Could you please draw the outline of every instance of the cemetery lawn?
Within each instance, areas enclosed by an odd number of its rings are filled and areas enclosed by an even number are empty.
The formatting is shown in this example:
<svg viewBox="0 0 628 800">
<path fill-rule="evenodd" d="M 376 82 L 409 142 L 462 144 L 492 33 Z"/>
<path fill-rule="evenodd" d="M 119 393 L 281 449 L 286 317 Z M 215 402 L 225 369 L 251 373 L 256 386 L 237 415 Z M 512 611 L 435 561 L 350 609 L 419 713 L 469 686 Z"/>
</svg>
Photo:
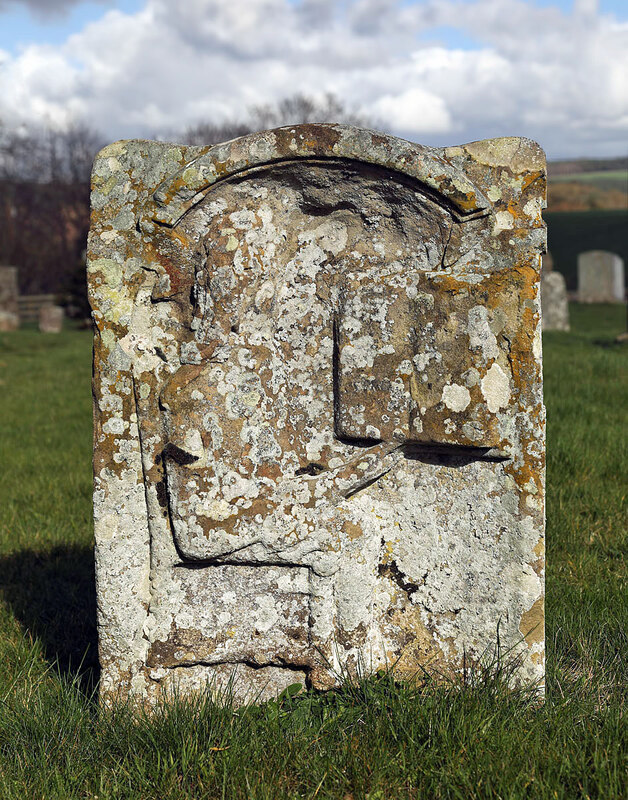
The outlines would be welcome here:
<svg viewBox="0 0 628 800">
<path fill-rule="evenodd" d="M 623 307 L 571 306 L 572 332 L 545 335 L 545 366 L 548 442 L 547 700 L 539 705 L 531 690 L 505 691 L 503 680 L 509 664 L 489 663 L 456 685 L 439 685 L 426 674 L 413 686 L 397 686 L 385 674 L 327 695 L 306 694 L 236 711 L 203 701 L 173 704 L 148 720 L 123 708 L 99 712 L 93 696 L 97 675 L 91 515 L 90 332 L 69 330 L 48 337 L 30 329 L 0 336 L 0 450 L 2 469 L 0 513 L 0 800 L 42 798 L 177 800 L 184 798 L 336 798 L 343 800 L 402 798 L 549 798 L 560 800 L 628 797 L 628 604 L 626 492 L 627 461 L 626 428 L 628 345 L 615 345 L 612 339 L 626 327 Z"/>
</svg>

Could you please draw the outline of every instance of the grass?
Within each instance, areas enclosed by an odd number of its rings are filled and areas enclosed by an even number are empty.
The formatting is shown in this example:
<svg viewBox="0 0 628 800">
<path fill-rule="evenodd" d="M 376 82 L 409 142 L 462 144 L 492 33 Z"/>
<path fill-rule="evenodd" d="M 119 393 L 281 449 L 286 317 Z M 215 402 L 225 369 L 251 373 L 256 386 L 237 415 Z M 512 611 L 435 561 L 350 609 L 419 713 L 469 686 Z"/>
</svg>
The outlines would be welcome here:
<svg viewBox="0 0 628 800">
<path fill-rule="evenodd" d="M 435 686 L 427 676 L 415 685 L 398 686 L 384 674 L 326 695 L 310 693 L 244 709 L 218 708 L 203 698 L 187 703 L 173 702 L 149 720 L 122 708 L 99 712 L 92 695 L 97 676 L 90 506 L 91 483 L 90 334 L 68 330 L 58 336 L 44 336 L 31 329 L 0 336 L 0 444 L 3 468 L 0 537 L 0 798 L 152 799 L 209 798 L 337 798 L 347 800 L 398 798 L 562 798 L 626 798 L 628 764 L 626 693 L 628 686 L 628 591 L 626 571 L 626 352 L 612 340 L 624 327 L 624 308 L 571 306 L 573 332 L 545 335 L 546 400 L 548 411 L 548 695 L 542 706 L 528 690 L 506 691 L 500 664 L 492 663 L 457 686 Z"/>
<path fill-rule="evenodd" d="M 597 186 L 602 189 L 615 189 L 626 192 L 628 185 L 628 171 L 623 169 L 605 171 L 601 170 L 589 172 L 585 172 L 556 175 L 551 175 L 550 180 L 551 183 L 560 182 L 572 182 L 590 184 Z"/>
</svg>

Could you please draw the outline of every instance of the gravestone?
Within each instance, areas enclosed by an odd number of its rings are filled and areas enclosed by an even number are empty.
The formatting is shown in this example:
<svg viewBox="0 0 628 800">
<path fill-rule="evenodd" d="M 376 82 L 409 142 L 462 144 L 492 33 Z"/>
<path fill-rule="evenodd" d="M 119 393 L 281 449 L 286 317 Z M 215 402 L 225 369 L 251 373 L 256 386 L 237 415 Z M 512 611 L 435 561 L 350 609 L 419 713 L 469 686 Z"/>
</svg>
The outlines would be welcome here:
<svg viewBox="0 0 628 800">
<path fill-rule="evenodd" d="M 9 331 L 16 330 L 19 326 L 18 298 L 19 294 L 18 283 L 18 271 L 16 267 L 4 266 L 0 266 L 0 331 Z"/>
<path fill-rule="evenodd" d="M 541 681 L 544 667 L 544 413 L 541 377 L 540 268 L 544 242 L 545 159 L 537 144 L 523 138 L 498 139 L 438 150 L 370 131 L 338 125 L 303 125 L 254 134 L 211 147 L 185 147 L 160 142 L 122 141 L 103 149 L 94 163 L 88 275 L 94 322 L 95 472 L 94 500 L 102 698 L 134 697 L 149 704 L 170 693 L 231 684 L 237 701 L 268 698 L 295 682 L 322 689 L 337 685 L 343 676 L 389 667 L 401 678 L 412 678 L 423 668 L 454 674 L 483 656 L 496 642 L 521 658 L 520 679 Z"/>
<path fill-rule="evenodd" d="M 542 330 L 561 330 L 570 331 L 568 300 L 565 278 L 560 272 L 554 271 L 542 272 L 541 282 Z"/>
<path fill-rule="evenodd" d="M 39 331 L 46 333 L 60 333 L 63 327 L 64 310 L 61 306 L 53 305 L 41 306 L 39 313 Z"/>
<path fill-rule="evenodd" d="M 605 251 L 588 251 L 578 255 L 578 300 L 582 303 L 623 303 L 625 299 L 625 289 L 624 266 L 622 258 L 618 255 Z"/>
<path fill-rule="evenodd" d="M 549 251 L 542 255 L 542 265 L 541 272 L 542 276 L 554 270 L 554 266 L 553 257 Z"/>
</svg>

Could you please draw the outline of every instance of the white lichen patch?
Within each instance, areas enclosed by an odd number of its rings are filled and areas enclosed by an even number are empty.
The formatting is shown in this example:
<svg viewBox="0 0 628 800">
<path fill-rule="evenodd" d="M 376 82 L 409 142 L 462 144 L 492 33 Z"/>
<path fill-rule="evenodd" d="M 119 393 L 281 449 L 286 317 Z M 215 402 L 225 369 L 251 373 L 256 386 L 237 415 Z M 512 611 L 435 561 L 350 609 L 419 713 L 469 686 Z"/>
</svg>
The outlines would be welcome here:
<svg viewBox="0 0 628 800">
<path fill-rule="evenodd" d="M 442 397 L 442 401 L 451 411 L 462 412 L 467 408 L 471 401 L 469 390 L 464 386 L 456 384 L 451 384 L 443 387 Z"/>
<path fill-rule="evenodd" d="M 494 363 L 483 378 L 480 383 L 482 393 L 486 401 L 489 411 L 495 413 L 501 409 L 507 407 L 511 396 L 509 378 L 498 364 Z"/>
</svg>

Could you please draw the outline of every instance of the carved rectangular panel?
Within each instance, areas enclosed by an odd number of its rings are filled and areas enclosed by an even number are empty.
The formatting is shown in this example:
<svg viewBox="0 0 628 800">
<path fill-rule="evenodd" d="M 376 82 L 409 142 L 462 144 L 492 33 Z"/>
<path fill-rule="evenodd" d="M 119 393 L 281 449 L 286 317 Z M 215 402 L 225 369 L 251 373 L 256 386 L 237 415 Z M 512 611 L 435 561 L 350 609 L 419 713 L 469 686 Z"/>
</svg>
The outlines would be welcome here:
<svg viewBox="0 0 628 800">
<path fill-rule="evenodd" d="M 169 580 L 155 592 L 157 609 L 151 630 L 151 646 L 146 660 L 149 667 L 191 666 L 198 664 L 244 663 L 259 667 L 292 658 L 300 651 L 306 659 L 309 642 L 308 622 L 310 615 L 309 570 L 305 568 L 257 566 L 181 566 L 173 570 Z"/>
</svg>

